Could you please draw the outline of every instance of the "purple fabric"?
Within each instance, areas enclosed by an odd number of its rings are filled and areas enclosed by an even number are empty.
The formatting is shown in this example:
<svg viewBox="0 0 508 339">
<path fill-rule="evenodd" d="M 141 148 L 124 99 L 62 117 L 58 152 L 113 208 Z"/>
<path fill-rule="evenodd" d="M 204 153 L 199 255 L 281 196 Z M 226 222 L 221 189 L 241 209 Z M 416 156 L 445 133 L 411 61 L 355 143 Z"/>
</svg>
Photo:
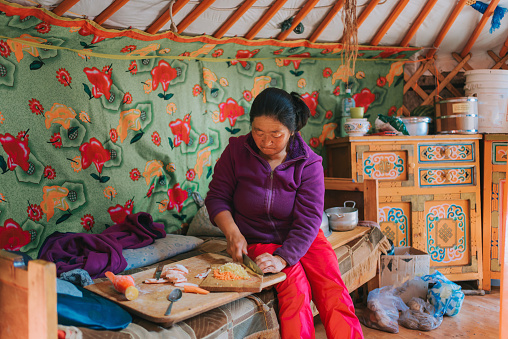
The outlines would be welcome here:
<svg viewBox="0 0 508 339">
<path fill-rule="evenodd" d="M 223 152 L 214 169 L 213 179 L 210 184 L 205 202 L 212 224 L 217 214 L 225 210 L 230 211 L 237 225 L 249 244 L 258 243 L 271 243 L 283 245 L 273 253 L 285 259 L 289 265 L 294 265 L 305 254 L 316 237 L 321 223 L 324 204 L 324 176 L 321 157 L 314 153 L 297 132 L 291 142 L 286 160 L 272 171 L 269 163 L 258 154 L 258 149 L 250 133 L 243 136 L 230 138 L 229 143 Z"/>
<path fill-rule="evenodd" d="M 163 224 L 153 222 L 152 218 L 148 213 L 141 212 L 126 217 L 124 222 L 113 225 L 100 234 L 76 233 L 65 233 L 55 232 L 47 238 L 39 253 L 39 258 L 55 263 L 58 276 L 62 273 L 77 269 L 85 269 L 93 279 L 104 277 L 107 270 L 116 274 L 124 270 L 128 264 L 122 254 L 123 248 L 140 248 L 152 244 L 156 238 L 164 238 L 166 234 Z"/>
</svg>

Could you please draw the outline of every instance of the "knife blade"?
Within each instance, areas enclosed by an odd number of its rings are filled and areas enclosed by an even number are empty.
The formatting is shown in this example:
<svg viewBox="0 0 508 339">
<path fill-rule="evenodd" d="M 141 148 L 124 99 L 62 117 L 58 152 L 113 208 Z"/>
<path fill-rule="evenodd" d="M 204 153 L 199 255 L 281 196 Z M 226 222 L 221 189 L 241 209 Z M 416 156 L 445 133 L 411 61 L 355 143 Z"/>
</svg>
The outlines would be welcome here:
<svg viewBox="0 0 508 339">
<path fill-rule="evenodd" d="M 160 263 L 157 267 L 155 272 L 154 277 L 157 280 L 159 280 L 164 266 L 164 264 Z"/>
<path fill-rule="evenodd" d="M 263 276 L 264 274 L 263 272 L 255 262 L 249 257 L 245 254 L 243 254 L 243 263 L 255 273 Z"/>
</svg>

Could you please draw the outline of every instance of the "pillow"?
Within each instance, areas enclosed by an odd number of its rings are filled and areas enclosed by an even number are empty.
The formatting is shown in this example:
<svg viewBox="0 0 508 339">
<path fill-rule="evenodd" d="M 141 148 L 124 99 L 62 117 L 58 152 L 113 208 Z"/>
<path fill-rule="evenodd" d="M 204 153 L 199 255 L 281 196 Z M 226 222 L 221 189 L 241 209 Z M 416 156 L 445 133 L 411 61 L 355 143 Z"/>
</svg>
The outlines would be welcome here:
<svg viewBox="0 0 508 339">
<path fill-rule="evenodd" d="M 190 224 L 188 230 L 186 234 L 190 236 L 204 236 L 221 237 L 225 237 L 222 231 L 217 227 L 212 224 L 209 218 L 209 215 L 207 211 L 206 206 L 202 206 L 197 212 Z"/>
<path fill-rule="evenodd" d="M 187 252 L 195 248 L 201 244 L 203 240 L 196 237 L 172 234 L 167 234 L 165 238 L 157 239 L 150 245 L 141 248 L 133 249 L 124 249 L 122 253 L 127 262 L 127 266 L 125 270 L 147 266 L 160 261 L 170 258 L 179 254 Z"/>
</svg>

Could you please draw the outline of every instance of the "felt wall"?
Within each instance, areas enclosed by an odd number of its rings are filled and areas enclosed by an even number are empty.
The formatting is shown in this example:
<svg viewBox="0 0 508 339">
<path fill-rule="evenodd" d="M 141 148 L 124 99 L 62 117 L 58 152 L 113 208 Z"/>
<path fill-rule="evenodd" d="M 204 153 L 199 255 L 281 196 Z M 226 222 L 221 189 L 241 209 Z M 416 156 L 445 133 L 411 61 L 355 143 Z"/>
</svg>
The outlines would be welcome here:
<svg viewBox="0 0 508 339">
<path fill-rule="evenodd" d="M 190 193 L 198 192 L 205 197 L 215 163 L 230 138 L 249 132 L 249 109 L 255 96 L 266 87 L 273 86 L 300 93 L 313 113 L 308 124 L 300 133 L 316 152 L 322 154 L 324 140 L 335 137 L 340 115 L 340 103 L 348 82 L 358 104 L 364 106 L 372 124 L 377 114 L 394 114 L 402 104 L 404 60 L 417 50 L 409 48 L 403 49 L 362 47 L 354 72 L 341 64 L 341 46 L 337 44 L 311 44 L 305 41 L 279 42 L 274 40 L 214 39 L 210 37 L 184 37 L 171 33 L 152 36 L 135 30 L 121 32 L 103 29 L 86 20 L 64 20 L 40 9 L 28 9 L 0 2 L 0 116 L 0 248 L 20 250 L 35 256 L 45 238 L 53 232 L 101 232 L 130 213 L 149 212 L 156 221 L 165 223 L 167 232 L 180 232 L 197 210 Z"/>
</svg>

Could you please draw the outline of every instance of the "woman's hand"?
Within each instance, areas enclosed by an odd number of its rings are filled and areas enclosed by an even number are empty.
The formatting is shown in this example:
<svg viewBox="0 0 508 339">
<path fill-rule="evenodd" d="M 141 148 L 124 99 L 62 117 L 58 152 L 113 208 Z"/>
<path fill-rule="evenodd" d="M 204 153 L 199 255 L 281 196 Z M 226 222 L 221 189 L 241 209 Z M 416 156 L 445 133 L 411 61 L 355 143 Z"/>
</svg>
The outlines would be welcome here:
<svg viewBox="0 0 508 339">
<path fill-rule="evenodd" d="M 276 273 L 280 272 L 287 266 L 287 262 L 279 256 L 274 256 L 268 253 L 264 253 L 256 257 L 255 262 L 264 273 Z"/>
<path fill-rule="evenodd" d="M 243 262 L 243 254 L 247 254 L 247 242 L 241 232 L 237 231 L 238 232 L 231 232 L 226 235 L 227 245 L 227 253 L 231 256 L 234 261 L 239 262 Z"/>
</svg>

